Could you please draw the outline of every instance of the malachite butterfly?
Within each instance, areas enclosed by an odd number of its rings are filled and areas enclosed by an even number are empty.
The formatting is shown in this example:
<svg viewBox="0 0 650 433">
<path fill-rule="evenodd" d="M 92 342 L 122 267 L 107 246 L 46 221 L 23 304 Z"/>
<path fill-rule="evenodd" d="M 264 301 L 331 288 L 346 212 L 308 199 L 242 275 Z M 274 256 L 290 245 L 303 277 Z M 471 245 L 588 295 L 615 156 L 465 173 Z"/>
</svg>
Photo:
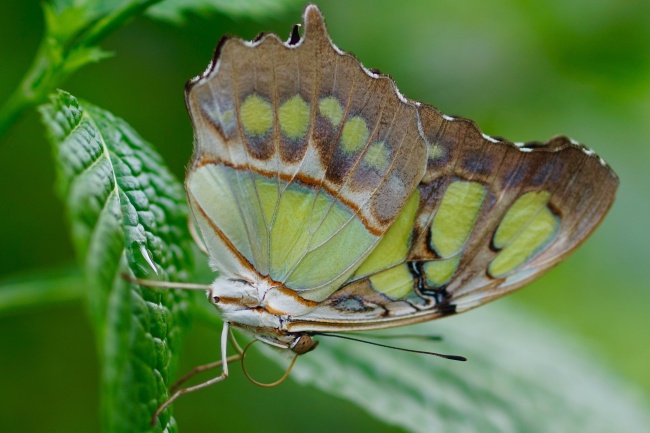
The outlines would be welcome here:
<svg viewBox="0 0 650 433">
<path fill-rule="evenodd" d="M 252 42 L 223 37 L 206 72 L 187 83 L 186 100 L 195 131 L 195 148 L 185 181 L 189 202 L 213 269 L 219 273 L 213 284 L 204 287 L 225 322 L 222 345 L 224 373 L 210 383 L 227 377 L 226 343 L 231 325 L 272 346 L 302 354 L 314 348 L 313 333 L 370 330 L 412 324 L 462 312 L 501 297 L 540 276 L 575 250 L 600 223 L 613 202 L 619 179 L 606 163 L 591 150 L 562 135 L 543 142 L 515 143 L 485 135 L 471 120 L 444 115 L 430 105 L 408 99 L 399 92 L 391 78 L 364 68 L 356 58 L 333 45 L 318 7 L 310 5 L 305 9 L 303 37 L 295 27 L 286 43 L 273 34 L 262 34 Z"/>
</svg>

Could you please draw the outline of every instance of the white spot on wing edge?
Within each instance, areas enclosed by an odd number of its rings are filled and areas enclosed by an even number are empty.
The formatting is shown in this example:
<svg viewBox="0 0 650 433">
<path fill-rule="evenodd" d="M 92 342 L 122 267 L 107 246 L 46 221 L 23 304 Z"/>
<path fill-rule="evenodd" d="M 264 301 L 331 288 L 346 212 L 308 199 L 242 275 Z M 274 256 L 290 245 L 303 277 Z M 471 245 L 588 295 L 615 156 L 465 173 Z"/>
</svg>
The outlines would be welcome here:
<svg viewBox="0 0 650 433">
<path fill-rule="evenodd" d="M 482 133 L 483 138 L 493 143 L 497 143 L 500 141 L 484 133 Z"/>
<path fill-rule="evenodd" d="M 599 163 L 604 167 L 605 167 L 609 168 L 609 164 L 599 155 L 592 149 L 582 144 L 576 140 L 570 137 L 567 137 L 571 144 L 581 149 L 586 156 L 599 158 L 598 159 Z"/>
<path fill-rule="evenodd" d="M 524 142 L 513 142 L 512 144 L 517 147 L 519 151 L 526 153 L 529 153 L 533 151 L 533 148 L 524 147 L 526 146 L 526 143 Z"/>
</svg>

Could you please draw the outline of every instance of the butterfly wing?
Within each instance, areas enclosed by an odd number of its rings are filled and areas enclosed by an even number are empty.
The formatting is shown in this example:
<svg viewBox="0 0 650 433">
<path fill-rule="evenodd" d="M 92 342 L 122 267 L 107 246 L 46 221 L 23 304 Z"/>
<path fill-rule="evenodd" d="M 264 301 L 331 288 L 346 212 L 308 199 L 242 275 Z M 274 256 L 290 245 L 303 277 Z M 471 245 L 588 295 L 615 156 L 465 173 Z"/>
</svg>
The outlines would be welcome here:
<svg viewBox="0 0 650 433">
<path fill-rule="evenodd" d="M 345 282 L 391 226 L 424 174 L 426 167 L 427 144 L 418 129 L 417 107 L 397 93 L 392 79 L 378 76 L 362 68 L 355 58 L 338 50 L 330 41 L 321 14 L 314 5 L 305 10 L 305 36 L 282 43 L 275 35 L 261 35 L 252 43 L 229 37 L 222 40 L 207 71 L 189 83 L 185 97 L 195 130 L 195 153 L 188 171 L 186 186 L 191 207 L 203 236 L 214 267 L 232 278 L 240 278 L 252 274 L 266 277 L 296 292 L 305 300 L 317 302 L 325 299 Z"/>
<path fill-rule="evenodd" d="M 304 38 L 293 36 L 283 44 L 275 35 L 261 35 L 251 43 L 232 38 L 223 39 L 207 72 L 188 83 L 186 98 L 196 136 L 195 153 L 185 181 L 191 207 L 203 235 L 214 267 L 232 279 L 255 275 L 280 284 L 308 304 L 307 310 L 282 309 L 290 316 L 285 322 L 289 332 L 386 327 L 421 321 L 470 309 L 522 286 L 565 258 L 595 229 L 611 205 L 619 181 L 609 167 L 591 151 L 561 136 L 544 143 L 516 144 L 486 136 L 469 120 L 444 116 L 434 108 L 403 98 L 390 78 L 364 69 L 357 59 L 333 46 L 317 7 L 306 7 Z"/>
<path fill-rule="evenodd" d="M 616 175 L 594 152 L 565 137 L 556 137 L 545 143 L 514 143 L 486 136 L 469 120 L 442 115 L 432 107 L 423 105 L 419 111 L 423 132 L 429 144 L 426 173 L 394 224 L 376 248 L 344 286 L 309 314 L 294 319 L 288 328 L 294 332 L 304 330 L 373 329 L 423 321 L 467 310 L 497 298 L 530 282 L 561 261 L 584 241 L 602 220 L 613 202 L 618 183 Z"/>
</svg>

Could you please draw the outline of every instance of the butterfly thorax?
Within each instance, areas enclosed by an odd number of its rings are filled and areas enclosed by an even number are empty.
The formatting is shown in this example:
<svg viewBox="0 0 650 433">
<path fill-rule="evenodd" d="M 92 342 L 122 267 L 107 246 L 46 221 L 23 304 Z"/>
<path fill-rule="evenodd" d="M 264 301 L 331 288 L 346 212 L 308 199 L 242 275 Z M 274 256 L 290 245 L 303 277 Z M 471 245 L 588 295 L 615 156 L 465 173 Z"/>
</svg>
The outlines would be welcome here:
<svg viewBox="0 0 650 433">
<path fill-rule="evenodd" d="M 297 296 L 295 292 L 269 278 L 255 273 L 243 276 L 229 276 L 222 274 L 213 282 L 211 294 L 213 303 L 219 310 L 223 319 L 238 328 L 273 346 L 291 350 L 296 353 L 301 354 L 311 350 L 316 346 L 316 342 L 312 340 L 310 336 L 304 333 L 294 333 L 287 330 L 285 324 L 289 322 L 292 315 L 300 315 L 312 309 L 311 303 Z"/>
</svg>

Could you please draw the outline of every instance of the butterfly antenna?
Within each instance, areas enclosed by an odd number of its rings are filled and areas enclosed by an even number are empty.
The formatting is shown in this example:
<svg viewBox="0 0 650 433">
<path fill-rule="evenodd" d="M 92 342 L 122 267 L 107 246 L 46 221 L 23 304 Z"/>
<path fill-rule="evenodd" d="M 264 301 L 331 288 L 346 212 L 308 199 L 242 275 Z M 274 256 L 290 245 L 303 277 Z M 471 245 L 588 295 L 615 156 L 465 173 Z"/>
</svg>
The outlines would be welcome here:
<svg viewBox="0 0 650 433">
<path fill-rule="evenodd" d="M 252 383 L 258 386 L 267 388 L 274 387 L 280 384 L 286 380 L 290 373 L 295 363 L 298 356 L 297 354 L 294 356 L 290 364 L 285 372 L 282 377 L 274 382 L 270 383 L 263 383 L 259 382 L 251 377 L 247 371 L 245 367 L 245 358 L 248 351 L 251 346 L 259 340 L 253 340 L 246 346 L 241 355 L 241 362 L 242 370 L 247 379 Z"/>
<path fill-rule="evenodd" d="M 462 356 L 444 354 L 433 352 L 410 349 L 387 345 L 379 343 L 356 338 L 337 334 L 326 333 L 322 333 L 315 333 L 312 335 L 317 335 L 342 339 L 364 343 L 375 346 L 382 347 L 405 352 L 416 353 L 435 356 L 440 357 L 446 359 L 457 361 L 467 361 L 467 358 Z"/>
<path fill-rule="evenodd" d="M 371 339 L 411 339 L 429 341 L 442 341 L 443 337 L 439 335 L 405 334 L 397 334 L 379 335 L 363 333 L 353 333 L 354 337 L 355 336 Z"/>
</svg>

